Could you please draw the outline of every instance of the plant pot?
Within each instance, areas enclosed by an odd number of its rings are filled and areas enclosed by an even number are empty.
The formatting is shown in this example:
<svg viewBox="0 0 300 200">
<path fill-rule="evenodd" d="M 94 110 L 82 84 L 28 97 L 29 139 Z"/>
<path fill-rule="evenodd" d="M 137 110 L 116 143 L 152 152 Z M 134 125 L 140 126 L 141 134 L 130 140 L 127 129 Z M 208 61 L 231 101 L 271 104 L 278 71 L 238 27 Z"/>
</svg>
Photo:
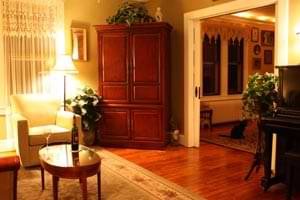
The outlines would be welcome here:
<svg viewBox="0 0 300 200">
<path fill-rule="evenodd" d="M 90 146 L 94 144 L 95 142 L 95 131 L 83 131 L 83 144 L 86 146 Z"/>
<path fill-rule="evenodd" d="M 177 128 L 176 130 L 172 131 L 171 134 L 171 144 L 174 145 L 178 145 L 180 132 Z"/>
<path fill-rule="evenodd" d="M 179 139 L 179 130 L 174 130 L 172 133 L 172 138 L 174 141 L 178 141 Z"/>
</svg>

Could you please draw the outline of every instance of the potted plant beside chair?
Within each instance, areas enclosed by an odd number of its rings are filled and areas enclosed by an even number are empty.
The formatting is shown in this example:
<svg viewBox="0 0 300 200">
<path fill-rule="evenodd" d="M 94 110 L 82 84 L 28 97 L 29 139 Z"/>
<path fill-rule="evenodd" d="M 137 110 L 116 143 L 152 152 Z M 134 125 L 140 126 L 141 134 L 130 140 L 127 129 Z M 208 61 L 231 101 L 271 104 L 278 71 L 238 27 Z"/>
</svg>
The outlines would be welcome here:
<svg viewBox="0 0 300 200">
<path fill-rule="evenodd" d="M 98 111 L 98 107 L 101 100 L 101 97 L 97 95 L 93 89 L 88 87 L 83 87 L 85 88 L 80 89 L 78 94 L 73 98 L 69 99 L 66 100 L 66 104 L 71 107 L 74 113 L 75 113 L 81 116 L 82 120 L 83 141 L 85 145 L 90 145 L 94 144 L 95 140 L 95 136 L 98 125 L 98 122 L 101 117 L 101 115 Z"/>
</svg>

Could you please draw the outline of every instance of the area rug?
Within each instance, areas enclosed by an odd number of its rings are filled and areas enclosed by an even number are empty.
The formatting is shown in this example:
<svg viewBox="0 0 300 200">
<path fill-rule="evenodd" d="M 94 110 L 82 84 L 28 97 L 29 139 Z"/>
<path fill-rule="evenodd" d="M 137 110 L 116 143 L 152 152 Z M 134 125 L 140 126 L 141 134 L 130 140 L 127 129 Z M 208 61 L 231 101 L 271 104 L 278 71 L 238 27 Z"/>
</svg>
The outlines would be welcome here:
<svg viewBox="0 0 300 200">
<path fill-rule="evenodd" d="M 136 165 L 122 158 L 103 149 L 96 149 L 102 159 L 101 173 L 101 192 L 102 190 L 101 199 L 106 200 L 197 200 L 204 199 L 188 191 L 183 188 L 160 177 L 143 168 Z M 18 200 L 52 200 L 52 176 L 45 172 L 45 191 L 41 190 L 40 168 L 26 169 L 22 168 L 19 172 L 18 187 Z M 80 185 L 78 180 L 60 179 L 59 184 L 59 199 L 64 200 L 71 200 L 82 199 Z M 88 178 L 88 199 L 93 200 L 97 198 L 97 182 L 96 175 L 92 177 Z"/>
<path fill-rule="evenodd" d="M 212 131 L 211 131 L 207 128 L 201 129 L 200 136 L 200 141 L 202 141 L 227 147 L 230 148 L 244 151 L 252 153 L 255 153 L 257 140 L 257 127 L 255 123 L 251 122 L 252 123 L 248 123 L 247 127 L 245 129 L 244 134 L 245 138 L 241 139 L 233 139 L 228 136 L 230 136 L 230 132 L 234 124 L 230 126 L 226 125 L 214 126 Z M 224 135 L 228 137 L 223 137 Z"/>
</svg>

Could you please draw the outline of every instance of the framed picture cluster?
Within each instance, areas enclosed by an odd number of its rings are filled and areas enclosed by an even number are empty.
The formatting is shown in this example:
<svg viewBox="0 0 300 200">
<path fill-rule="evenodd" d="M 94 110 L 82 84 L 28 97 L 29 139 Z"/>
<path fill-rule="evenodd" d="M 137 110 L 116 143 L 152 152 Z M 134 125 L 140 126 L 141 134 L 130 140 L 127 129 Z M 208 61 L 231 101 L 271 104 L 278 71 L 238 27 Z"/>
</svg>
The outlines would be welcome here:
<svg viewBox="0 0 300 200">
<path fill-rule="evenodd" d="M 252 68 L 255 70 L 260 70 L 263 63 L 265 65 L 269 65 L 273 64 L 273 49 L 272 49 L 274 45 L 274 31 L 266 30 L 259 30 L 259 28 L 255 27 L 254 26 L 251 30 L 251 42 L 252 42 L 256 44 L 253 44 L 253 50 L 252 54 L 253 54 L 252 64 Z"/>
</svg>

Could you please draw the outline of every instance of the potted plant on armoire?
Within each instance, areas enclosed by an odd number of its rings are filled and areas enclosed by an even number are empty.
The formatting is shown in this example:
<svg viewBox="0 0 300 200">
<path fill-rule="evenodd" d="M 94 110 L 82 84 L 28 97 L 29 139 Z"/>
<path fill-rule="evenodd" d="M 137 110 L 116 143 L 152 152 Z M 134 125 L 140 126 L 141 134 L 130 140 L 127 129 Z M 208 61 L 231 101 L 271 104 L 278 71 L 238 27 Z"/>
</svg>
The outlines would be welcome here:
<svg viewBox="0 0 300 200">
<path fill-rule="evenodd" d="M 263 135 L 261 121 L 262 116 L 267 115 L 271 113 L 275 110 L 276 106 L 277 98 L 277 91 L 278 77 L 271 73 L 266 73 L 262 75 L 257 73 L 251 76 L 250 75 L 246 89 L 243 93 L 242 102 L 243 100 L 243 110 L 245 115 L 252 119 L 256 121 L 258 130 L 257 139 L 257 143 L 256 152 L 254 157 L 254 161 L 250 169 L 248 174 L 246 175 L 245 180 L 247 180 L 251 174 L 251 173 L 256 166 L 258 170 L 259 169 L 263 156 L 262 157 L 263 149 Z"/>
</svg>

